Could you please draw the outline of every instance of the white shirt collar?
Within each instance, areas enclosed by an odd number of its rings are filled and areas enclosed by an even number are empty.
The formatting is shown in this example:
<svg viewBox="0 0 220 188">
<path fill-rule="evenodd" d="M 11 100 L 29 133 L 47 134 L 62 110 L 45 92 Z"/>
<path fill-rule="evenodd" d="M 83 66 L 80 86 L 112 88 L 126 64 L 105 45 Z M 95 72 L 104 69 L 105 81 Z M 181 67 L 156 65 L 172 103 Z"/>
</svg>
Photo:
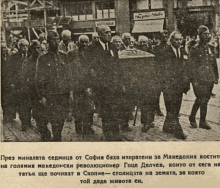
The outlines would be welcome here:
<svg viewBox="0 0 220 188">
<path fill-rule="evenodd" d="M 103 48 L 103 50 L 107 50 L 104 48 L 106 48 L 105 43 L 103 43 L 99 38 L 99 41 Z M 106 43 L 107 45 L 107 49 L 108 47 L 108 43 Z"/>
<path fill-rule="evenodd" d="M 173 47 L 173 45 L 171 45 L 172 48 L 177 58 L 177 53 L 176 48 Z M 178 49 L 179 57 L 181 57 L 180 47 L 181 48 L 180 46 Z"/>
</svg>

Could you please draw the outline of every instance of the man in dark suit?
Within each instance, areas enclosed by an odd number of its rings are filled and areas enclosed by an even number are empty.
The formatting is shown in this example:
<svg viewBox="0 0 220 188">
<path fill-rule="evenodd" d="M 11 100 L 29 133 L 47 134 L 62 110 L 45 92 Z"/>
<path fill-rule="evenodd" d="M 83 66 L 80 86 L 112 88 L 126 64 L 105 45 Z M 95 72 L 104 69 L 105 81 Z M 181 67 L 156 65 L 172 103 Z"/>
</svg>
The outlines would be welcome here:
<svg viewBox="0 0 220 188">
<path fill-rule="evenodd" d="M 81 35 L 78 40 L 78 48 L 68 53 L 68 58 L 70 62 L 74 83 L 74 97 L 75 101 L 73 107 L 73 112 L 75 120 L 75 131 L 80 134 L 83 133 L 87 134 L 94 133 L 94 131 L 91 127 L 93 123 L 93 115 L 96 107 L 92 100 L 92 91 L 90 87 L 90 83 L 89 66 L 89 62 L 87 61 L 88 51 L 87 53 L 89 43 L 89 39 L 87 35 Z M 91 90 L 91 93 L 86 92 Z"/>
<path fill-rule="evenodd" d="M 117 110 L 118 112 L 118 97 L 117 80 L 116 75 L 117 77 L 117 68 L 115 59 L 112 54 L 109 43 L 111 39 L 111 29 L 107 26 L 100 26 L 97 30 L 99 36 L 99 40 L 93 43 L 89 46 L 90 56 L 90 61 L 89 70 L 92 80 L 93 78 L 92 88 L 95 94 L 100 106 L 100 113 L 102 118 L 102 122 L 103 132 L 105 136 L 107 141 L 115 141 L 119 139 L 119 124 L 117 120 L 118 115 Z"/>
<path fill-rule="evenodd" d="M 190 123 L 193 128 L 197 128 L 195 117 L 198 110 L 200 107 L 200 122 L 199 127 L 205 129 L 211 129 L 211 128 L 206 121 L 207 107 L 209 101 L 211 96 L 212 91 L 214 84 L 217 84 L 219 78 L 216 58 L 215 56 L 214 47 L 208 44 L 210 40 L 210 34 L 209 30 L 206 26 L 202 25 L 198 28 L 198 32 L 200 39 L 199 44 L 196 45 L 191 49 L 189 57 L 190 57 L 190 64 L 191 76 L 192 74 L 191 80 L 196 98 L 195 102 L 192 109 L 190 117 L 189 116 Z"/>
<path fill-rule="evenodd" d="M 160 105 L 160 98 L 162 89 L 161 77 L 161 71 L 163 71 L 163 61 L 165 60 L 161 59 L 165 56 L 164 55 L 160 55 L 164 52 L 164 50 L 167 46 L 167 36 L 166 31 L 163 31 L 160 36 L 160 43 L 154 47 L 153 52 L 154 56 L 155 54 L 154 68 L 156 77 L 157 85 L 156 83 L 157 89 L 156 96 L 155 111 L 156 115 L 160 116 L 164 116 L 165 115 L 161 112 Z"/>
<path fill-rule="evenodd" d="M 52 125 L 53 141 L 61 141 L 61 135 L 62 131 L 69 107 L 69 101 L 73 101 L 73 88 L 72 83 L 73 81 L 69 63 L 66 54 L 59 52 L 58 53 L 59 36 L 57 32 L 53 31 L 48 31 L 48 37 L 47 37 L 49 45 L 48 53 L 42 56 L 38 59 L 35 78 L 36 88 L 39 100 L 38 110 L 36 114 L 35 120 L 41 134 L 42 141 L 50 141 L 50 132 L 47 127 L 49 121 Z"/>
<path fill-rule="evenodd" d="M 134 105 L 131 98 L 135 98 L 134 97 L 131 92 L 127 91 L 129 90 L 127 86 L 124 85 L 126 85 L 126 81 L 124 78 L 124 71 L 122 66 L 119 62 L 119 53 L 124 50 L 122 50 L 124 45 L 122 42 L 122 41 L 121 37 L 116 35 L 117 36 L 112 37 L 111 41 L 111 45 L 110 47 L 111 51 L 110 51 L 113 55 L 115 59 L 118 74 L 117 75 L 117 81 L 119 88 L 118 92 L 120 97 L 121 97 L 120 103 L 119 116 L 121 128 L 121 131 L 132 131 L 130 127 L 129 126 L 129 119 L 131 115 L 134 108 Z"/>
<path fill-rule="evenodd" d="M 27 55 L 27 54 L 29 43 L 26 39 L 23 39 L 19 40 L 18 45 L 19 51 L 16 53 L 10 56 L 9 61 L 6 67 L 7 71 L 7 84 L 9 87 L 9 93 L 8 97 L 10 98 L 9 103 L 11 115 L 14 116 L 16 110 L 18 111 L 22 126 L 22 131 L 26 131 L 27 128 L 31 126 L 31 113 L 28 109 L 30 106 L 30 101 L 28 100 L 26 83 L 25 78 L 25 64 L 26 66 L 28 60 Z M 14 117 L 10 117 L 10 119 L 12 118 Z"/>
<path fill-rule="evenodd" d="M 1 73 L 2 77 L 1 82 L 1 101 L 3 112 L 3 123 L 5 123 L 12 122 L 13 118 L 11 114 L 10 113 L 10 104 L 9 91 L 10 91 L 8 83 L 7 84 L 8 78 L 8 72 L 6 67 L 8 63 L 9 55 L 9 49 L 7 47 L 5 42 L 3 40 L 1 43 Z"/>
<path fill-rule="evenodd" d="M 183 93 L 187 93 L 189 89 L 189 84 L 187 74 L 187 67 L 186 63 L 188 58 L 185 50 L 181 47 L 182 41 L 182 34 L 177 31 L 175 31 L 170 34 L 169 45 L 164 49 L 163 53 L 161 53 L 163 61 L 162 75 L 161 78 L 163 83 L 162 88 L 164 96 L 165 105 L 167 114 L 166 113 L 166 118 L 163 127 L 163 131 L 173 134 L 177 138 L 182 139 L 186 139 L 187 136 L 185 135 L 179 122 L 178 116 L 180 111 L 182 100 Z"/>
</svg>

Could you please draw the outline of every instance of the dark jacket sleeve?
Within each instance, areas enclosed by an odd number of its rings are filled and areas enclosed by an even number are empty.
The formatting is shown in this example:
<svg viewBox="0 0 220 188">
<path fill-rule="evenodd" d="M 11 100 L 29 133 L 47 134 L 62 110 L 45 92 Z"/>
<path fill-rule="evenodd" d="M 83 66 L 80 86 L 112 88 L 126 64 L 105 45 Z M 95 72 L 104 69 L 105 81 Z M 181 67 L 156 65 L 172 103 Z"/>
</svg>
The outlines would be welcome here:
<svg viewBox="0 0 220 188">
<path fill-rule="evenodd" d="M 217 80 L 219 79 L 218 67 L 217 64 L 217 60 L 215 59 L 214 63 L 213 61 L 213 67 L 216 81 Z"/>
<path fill-rule="evenodd" d="M 210 46 L 209 46 L 211 50 L 214 55 L 214 58 L 212 66 L 213 66 L 213 70 L 215 75 L 215 79 L 218 80 L 219 78 L 218 67 L 216 57 L 215 51 L 215 47 L 213 46 L 214 47 Z"/>
</svg>

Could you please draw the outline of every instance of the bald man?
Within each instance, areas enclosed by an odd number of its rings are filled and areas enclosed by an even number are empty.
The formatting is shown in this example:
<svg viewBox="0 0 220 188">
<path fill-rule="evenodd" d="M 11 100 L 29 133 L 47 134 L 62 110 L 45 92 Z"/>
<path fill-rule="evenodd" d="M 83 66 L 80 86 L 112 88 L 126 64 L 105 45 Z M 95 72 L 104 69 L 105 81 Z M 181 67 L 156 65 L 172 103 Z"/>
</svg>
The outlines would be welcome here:
<svg viewBox="0 0 220 188">
<path fill-rule="evenodd" d="M 71 31 L 67 30 L 63 30 L 65 31 L 62 31 L 61 35 L 62 39 L 58 46 L 58 51 L 63 52 L 61 53 L 65 53 L 67 54 L 68 52 L 73 50 L 76 49 L 76 45 L 71 41 Z"/>
<path fill-rule="evenodd" d="M 116 80 L 117 72 L 117 64 L 111 52 L 110 45 L 111 35 L 111 31 L 109 27 L 104 25 L 97 28 L 98 36 L 99 34 L 99 39 L 96 43 L 92 43 L 89 48 L 91 60 L 90 58 L 90 74 L 94 81 L 92 84 L 92 88 L 99 102 L 100 106 L 100 112 L 102 119 L 102 124 L 103 132 L 107 141 L 114 141 L 119 140 L 119 124 L 117 114 L 118 109 L 117 86 L 117 78 Z"/>
</svg>

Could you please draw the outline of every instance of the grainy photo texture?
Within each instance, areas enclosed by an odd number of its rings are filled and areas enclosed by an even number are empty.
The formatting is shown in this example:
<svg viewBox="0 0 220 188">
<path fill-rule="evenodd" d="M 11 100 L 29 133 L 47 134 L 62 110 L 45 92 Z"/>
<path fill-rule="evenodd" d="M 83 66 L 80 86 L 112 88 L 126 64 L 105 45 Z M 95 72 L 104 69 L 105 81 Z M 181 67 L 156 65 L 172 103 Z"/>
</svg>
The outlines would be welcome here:
<svg viewBox="0 0 220 188">
<path fill-rule="evenodd" d="M 220 26 L 219 13 L 220 0 L 84 0 L 1 0 L 1 117 L 2 142 L 125 142 L 204 141 L 220 141 L 220 117 L 219 52 L 219 30 Z"/>
</svg>

